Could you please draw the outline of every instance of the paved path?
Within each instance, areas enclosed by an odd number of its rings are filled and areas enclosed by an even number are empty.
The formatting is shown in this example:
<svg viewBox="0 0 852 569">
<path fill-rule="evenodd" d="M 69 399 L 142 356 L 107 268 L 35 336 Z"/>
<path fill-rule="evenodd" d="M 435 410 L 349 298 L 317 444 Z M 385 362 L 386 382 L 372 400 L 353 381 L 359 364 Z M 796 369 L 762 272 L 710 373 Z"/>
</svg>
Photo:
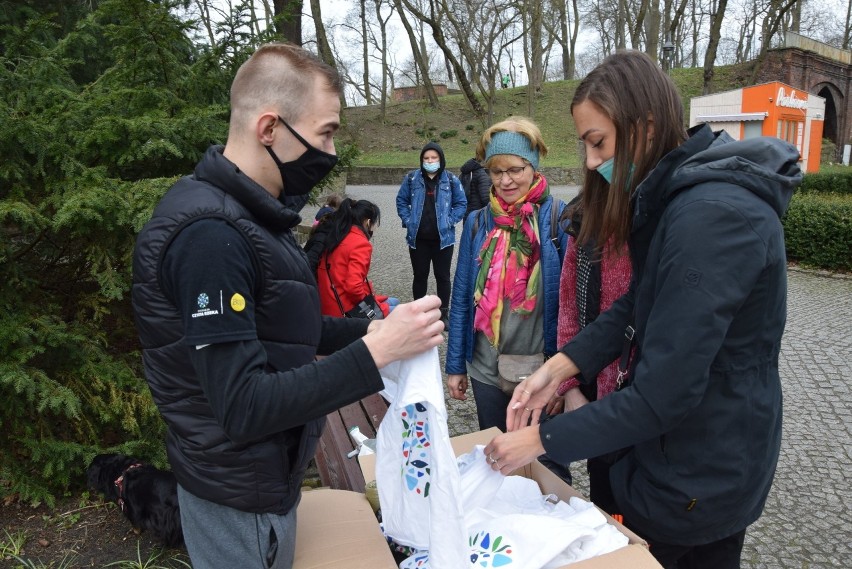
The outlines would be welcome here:
<svg viewBox="0 0 852 569">
<path fill-rule="evenodd" d="M 852 389 L 852 278 L 830 277 L 792 269 L 789 274 L 788 320 L 780 361 L 785 403 L 784 431 L 780 463 L 764 514 L 747 532 L 742 567 L 752 569 L 807 569 L 851 566 L 852 562 L 852 474 Z M 382 224 L 375 234 L 371 276 L 379 293 L 400 297 L 403 301 L 411 299 L 411 273 L 409 257 L 395 207 L 396 186 L 348 186 L 349 197 L 372 200 L 382 209 Z M 477 430 L 475 407 L 471 393 L 466 403 L 448 399 L 450 433 L 454 435 Z M 578 490 L 587 492 L 587 480 L 580 465 L 572 469 Z M 576 194 L 576 187 L 559 186 L 551 190 L 565 201 Z M 318 209 L 309 205 L 303 212 L 306 218 Z M 431 281 L 430 292 L 434 293 L 434 285 Z"/>
</svg>

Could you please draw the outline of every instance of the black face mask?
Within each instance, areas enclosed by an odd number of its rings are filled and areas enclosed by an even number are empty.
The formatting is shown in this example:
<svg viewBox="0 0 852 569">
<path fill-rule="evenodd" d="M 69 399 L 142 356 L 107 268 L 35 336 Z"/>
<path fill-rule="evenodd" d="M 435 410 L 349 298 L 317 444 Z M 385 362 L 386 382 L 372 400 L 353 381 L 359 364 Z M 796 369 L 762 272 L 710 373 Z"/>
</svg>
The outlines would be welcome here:
<svg viewBox="0 0 852 569">
<path fill-rule="evenodd" d="M 292 133 L 295 138 L 305 146 L 307 150 L 295 160 L 283 164 L 269 145 L 265 147 L 267 151 L 275 162 L 281 173 L 283 184 L 283 194 L 287 196 L 298 196 L 305 195 L 331 171 L 338 161 L 338 156 L 324 152 L 312 146 L 288 124 L 279 115 L 278 120 Z"/>
</svg>

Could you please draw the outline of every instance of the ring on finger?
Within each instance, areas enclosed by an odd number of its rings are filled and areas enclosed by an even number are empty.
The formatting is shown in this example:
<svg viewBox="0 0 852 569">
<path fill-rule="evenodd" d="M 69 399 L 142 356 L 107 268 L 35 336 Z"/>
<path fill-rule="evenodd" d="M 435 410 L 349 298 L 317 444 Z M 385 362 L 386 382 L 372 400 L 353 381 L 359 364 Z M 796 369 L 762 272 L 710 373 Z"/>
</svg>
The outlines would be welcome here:
<svg viewBox="0 0 852 569">
<path fill-rule="evenodd" d="M 530 412 L 532 412 L 532 409 L 528 408 L 529 407 L 524 407 L 525 411 Z"/>
</svg>

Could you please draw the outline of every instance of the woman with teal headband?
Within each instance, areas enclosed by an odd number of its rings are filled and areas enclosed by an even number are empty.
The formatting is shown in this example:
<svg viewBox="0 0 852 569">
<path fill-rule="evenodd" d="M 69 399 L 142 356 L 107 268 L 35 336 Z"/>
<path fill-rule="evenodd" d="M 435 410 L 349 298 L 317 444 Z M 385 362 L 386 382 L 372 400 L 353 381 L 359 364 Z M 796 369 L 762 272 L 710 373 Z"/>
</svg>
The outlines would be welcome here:
<svg viewBox="0 0 852 569">
<path fill-rule="evenodd" d="M 531 120 L 520 117 L 511 117 L 485 130 L 477 149 L 477 159 L 483 162 L 492 182 L 489 205 L 468 215 L 461 239 L 453 287 L 446 364 L 448 390 L 451 397 L 464 401 L 470 381 L 476 402 L 479 427 L 485 429 L 495 426 L 506 431 L 506 409 L 511 397 L 500 388 L 497 363 L 498 354 L 551 356 L 556 350 L 559 280 L 563 253 L 567 245 L 567 237 L 561 227 L 550 227 L 563 212 L 565 205 L 551 197 L 546 179 L 538 170 L 540 160 L 547 152 L 540 130 Z M 557 215 L 551 215 L 555 206 Z"/>
</svg>

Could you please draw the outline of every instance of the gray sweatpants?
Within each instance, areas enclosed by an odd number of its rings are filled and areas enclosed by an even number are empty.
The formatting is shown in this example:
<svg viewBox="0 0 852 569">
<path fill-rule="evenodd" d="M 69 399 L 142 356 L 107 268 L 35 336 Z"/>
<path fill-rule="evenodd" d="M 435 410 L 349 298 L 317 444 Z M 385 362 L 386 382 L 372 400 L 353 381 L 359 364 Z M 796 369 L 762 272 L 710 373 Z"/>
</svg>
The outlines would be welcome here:
<svg viewBox="0 0 852 569">
<path fill-rule="evenodd" d="M 248 569 L 291 569 L 294 558 L 296 531 L 296 506 L 287 515 L 257 514 L 241 511 L 204 500 L 195 496 L 178 485 L 178 494 L 184 539 L 189 554 L 193 569 L 230 569 L 238 567 Z"/>
</svg>

